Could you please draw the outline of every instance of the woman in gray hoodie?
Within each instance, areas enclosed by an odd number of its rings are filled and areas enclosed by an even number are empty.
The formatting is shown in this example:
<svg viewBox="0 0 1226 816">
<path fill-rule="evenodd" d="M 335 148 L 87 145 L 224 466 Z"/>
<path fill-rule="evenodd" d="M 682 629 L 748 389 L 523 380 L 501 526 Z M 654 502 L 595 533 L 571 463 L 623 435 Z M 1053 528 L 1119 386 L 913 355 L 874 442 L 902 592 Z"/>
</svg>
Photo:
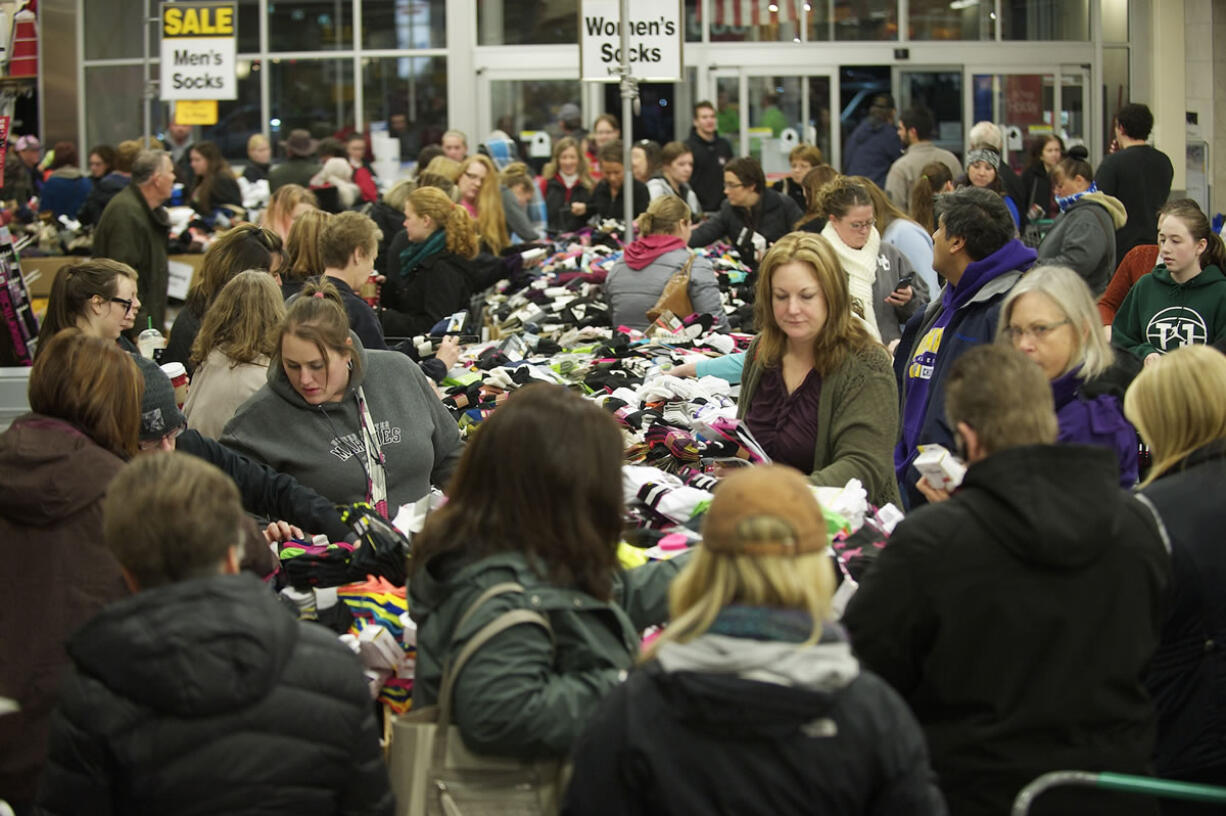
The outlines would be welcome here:
<svg viewBox="0 0 1226 816">
<path fill-rule="evenodd" d="M 604 296 L 610 306 L 613 325 L 623 325 L 644 331 L 650 324 L 646 314 L 656 303 L 671 277 L 683 267 L 691 256 L 687 247 L 691 231 L 690 209 L 682 199 L 673 194 L 652 199 L 646 211 L 636 222 L 639 237 L 626 246 L 624 254 L 609 273 L 604 286 Z M 695 313 L 712 315 L 715 329 L 728 330 L 728 323 L 711 263 L 705 257 L 697 256 L 691 266 L 688 294 Z"/>
<path fill-rule="evenodd" d="M 1095 298 L 1104 292 L 1115 270 L 1116 245 L 1115 231 L 1125 224 L 1128 216 L 1124 206 L 1119 200 L 1098 190 L 1091 165 L 1087 162 L 1085 148 L 1073 147 L 1051 172 L 1051 184 L 1060 213 L 1038 249 L 1038 265 L 1070 267 L 1087 282 Z"/>
</svg>

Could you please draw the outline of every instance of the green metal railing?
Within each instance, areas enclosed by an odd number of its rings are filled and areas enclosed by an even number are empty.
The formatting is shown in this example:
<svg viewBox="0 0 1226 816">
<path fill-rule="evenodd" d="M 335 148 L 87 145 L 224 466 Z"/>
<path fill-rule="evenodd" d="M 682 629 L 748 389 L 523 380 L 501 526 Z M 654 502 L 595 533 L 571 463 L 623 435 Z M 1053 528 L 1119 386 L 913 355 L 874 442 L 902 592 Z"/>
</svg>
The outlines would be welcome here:
<svg viewBox="0 0 1226 816">
<path fill-rule="evenodd" d="M 1147 795 L 1164 798 L 1215 803 L 1226 803 L 1226 787 L 1174 781 L 1149 777 L 1106 772 L 1098 773 L 1079 771 L 1057 771 L 1043 774 L 1023 788 L 1014 801 L 1012 816 L 1026 816 L 1035 798 L 1046 791 L 1058 786 L 1075 785 L 1109 791 Z"/>
</svg>

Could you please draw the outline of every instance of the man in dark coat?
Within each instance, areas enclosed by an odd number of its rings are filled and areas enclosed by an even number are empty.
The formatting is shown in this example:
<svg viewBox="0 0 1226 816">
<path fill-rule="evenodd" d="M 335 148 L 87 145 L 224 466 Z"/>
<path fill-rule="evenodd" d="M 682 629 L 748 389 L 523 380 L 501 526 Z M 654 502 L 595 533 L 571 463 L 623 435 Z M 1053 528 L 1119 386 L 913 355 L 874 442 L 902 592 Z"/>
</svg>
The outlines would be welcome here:
<svg viewBox="0 0 1226 816">
<path fill-rule="evenodd" d="M 139 153 L 133 162 L 131 184 L 113 197 L 104 210 L 94 234 L 93 247 L 94 256 L 115 260 L 130 265 L 138 274 L 138 294 L 142 307 L 136 318 L 136 331 L 144 330 L 151 316 L 153 327 L 164 333 L 167 303 L 169 217 L 162 205 L 170 198 L 175 182 L 175 172 L 169 154 L 161 150 L 146 150 Z"/>
<path fill-rule="evenodd" d="M 719 209 L 724 198 L 723 183 L 724 165 L 734 157 L 730 142 L 718 135 L 715 105 L 708 101 L 701 101 L 694 106 L 693 127 L 685 143 L 691 148 L 693 159 L 693 170 L 690 182 L 704 212 L 713 212 Z"/>
<path fill-rule="evenodd" d="M 873 97 L 868 114 L 857 126 L 850 135 L 844 148 L 844 174 L 866 176 L 883 189 L 889 168 L 900 155 L 902 148 L 894 122 L 895 108 L 892 96 L 885 94 Z"/>
<path fill-rule="evenodd" d="M 298 621 L 256 577 L 238 573 L 238 551 L 245 537 L 257 535 L 245 517 L 234 485 L 218 469 L 185 454 L 166 453 L 133 460 L 112 483 L 103 507 L 104 535 L 135 595 L 107 607 L 69 640 L 67 648 L 73 664 L 52 722 L 51 751 L 39 793 L 39 809 L 46 814 L 80 813 L 83 805 L 106 813 L 205 813 L 393 814 L 394 805 L 366 681 L 357 658 L 325 628 Z"/>
<path fill-rule="evenodd" d="M 1014 349 L 988 343 L 962 354 L 946 378 L 945 411 L 970 468 L 953 496 L 928 488 L 932 503 L 906 516 L 862 581 L 843 618 L 858 657 L 906 698 L 925 732 L 937 776 L 953 816 L 986 816 L 1007 813 L 1018 790 L 1044 772 L 1068 769 L 1146 774 L 1155 742 L 1155 713 L 1142 679 L 1158 642 L 1170 570 L 1168 554 L 1153 512 L 1118 486 L 1117 458 L 1108 448 L 1055 444 L 1058 429 L 1050 386 L 1039 367 Z M 1156 813 L 1152 800 L 1093 792 L 1043 794 L 1031 813 Z"/>
<path fill-rule="evenodd" d="M 287 184 L 296 184 L 303 187 L 310 188 L 312 177 L 320 171 L 321 166 L 315 155 L 319 144 L 311 138 L 309 131 L 302 129 L 294 129 L 284 144 L 287 155 L 286 161 L 273 167 L 269 174 L 270 191 L 274 193 L 281 187 Z"/>
</svg>

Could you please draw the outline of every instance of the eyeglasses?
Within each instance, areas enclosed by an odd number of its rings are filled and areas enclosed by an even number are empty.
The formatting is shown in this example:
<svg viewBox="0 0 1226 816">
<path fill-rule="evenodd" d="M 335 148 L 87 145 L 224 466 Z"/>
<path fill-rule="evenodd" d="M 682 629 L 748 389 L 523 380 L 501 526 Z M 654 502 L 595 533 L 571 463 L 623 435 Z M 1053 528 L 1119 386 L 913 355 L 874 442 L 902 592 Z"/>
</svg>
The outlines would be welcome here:
<svg viewBox="0 0 1226 816">
<path fill-rule="evenodd" d="M 1048 324 L 1037 323 L 1025 328 L 1012 326 L 1006 327 L 1005 332 L 1011 341 L 1015 343 L 1024 337 L 1029 336 L 1035 340 L 1041 342 L 1059 327 L 1072 323 L 1070 319 L 1065 319 L 1054 323 Z"/>
<path fill-rule="evenodd" d="M 110 302 L 117 303 L 124 306 L 125 314 L 129 314 L 133 311 L 134 303 L 134 299 L 126 299 L 115 297 L 109 299 Z"/>
<path fill-rule="evenodd" d="M 484 180 L 484 175 L 474 173 L 470 171 L 467 171 L 463 174 L 465 178 L 467 178 L 473 181 L 480 182 Z"/>
<path fill-rule="evenodd" d="M 736 189 L 745 187 L 747 185 L 737 182 L 729 182 L 725 181 L 723 185 L 723 189 Z"/>
<path fill-rule="evenodd" d="M 176 440 L 185 430 L 185 426 L 179 426 L 178 428 L 154 440 L 146 440 L 138 442 L 138 449 L 143 452 L 148 452 L 156 450 L 160 448 L 164 442 Z"/>
<path fill-rule="evenodd" d="M 866 231 L 872 228 L 875 224 L 875 218 L 862 222 L 848 222 L 847 226 L 856 231 Z"/>
</svg>

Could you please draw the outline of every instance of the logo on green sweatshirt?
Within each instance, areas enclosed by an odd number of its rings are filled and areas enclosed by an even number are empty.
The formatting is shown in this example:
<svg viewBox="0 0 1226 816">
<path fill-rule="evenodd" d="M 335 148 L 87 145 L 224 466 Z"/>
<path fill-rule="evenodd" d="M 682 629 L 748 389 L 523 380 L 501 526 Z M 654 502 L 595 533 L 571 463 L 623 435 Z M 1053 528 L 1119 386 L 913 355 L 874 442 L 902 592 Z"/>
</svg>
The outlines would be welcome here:
<svg viewBox="0 0 1226 816">
<path fill-rule="evenodd" d="M 1146 328 L 1146 337 L 1149 343 L 1161 352 L 1165 353 L 1186 345 L 1203 344 L 1208 343 L 1208 332 L 1206 323 L 1203 317 L 1193 309 L 1182 306 L 1174 306 L 1161 310 L 1152 317 Z"/>
</svg>

